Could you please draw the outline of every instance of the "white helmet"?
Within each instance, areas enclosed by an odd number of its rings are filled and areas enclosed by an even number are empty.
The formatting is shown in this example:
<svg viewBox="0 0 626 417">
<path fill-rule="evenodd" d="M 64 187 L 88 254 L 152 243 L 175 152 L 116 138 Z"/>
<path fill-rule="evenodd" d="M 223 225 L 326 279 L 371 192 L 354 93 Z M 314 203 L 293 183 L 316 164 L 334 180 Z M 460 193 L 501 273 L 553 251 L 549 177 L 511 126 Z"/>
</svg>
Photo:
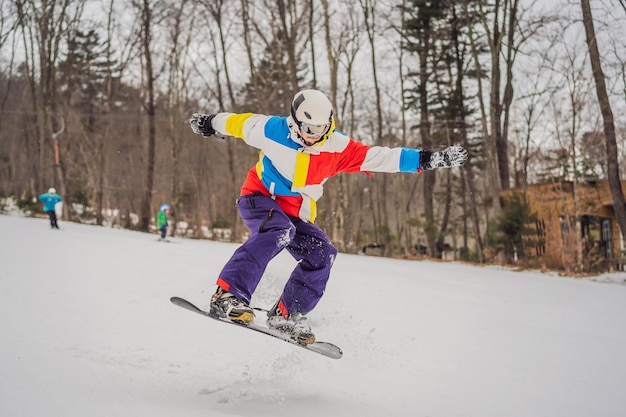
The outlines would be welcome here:
<svg viewBox="0 0 626 417">
<path fill-rule="evenodd" d="M 320 91 L 311 89 L 298 92 L 294 97 L 291 107 L 291 112 L 288 123 L 291 130 L 295 137 L 302 138 L 302 132 L 310 139 L 316 139 L 321 140 L 333 129 L 333 111 L 331 102 L 325 94 Z"/>
<path fill-rule="evenodd" d="M 48 193 L 51 194 L 56 194 L 56 189 L 51 187 L 50 189 L 49 187 Z"/>
</svg>

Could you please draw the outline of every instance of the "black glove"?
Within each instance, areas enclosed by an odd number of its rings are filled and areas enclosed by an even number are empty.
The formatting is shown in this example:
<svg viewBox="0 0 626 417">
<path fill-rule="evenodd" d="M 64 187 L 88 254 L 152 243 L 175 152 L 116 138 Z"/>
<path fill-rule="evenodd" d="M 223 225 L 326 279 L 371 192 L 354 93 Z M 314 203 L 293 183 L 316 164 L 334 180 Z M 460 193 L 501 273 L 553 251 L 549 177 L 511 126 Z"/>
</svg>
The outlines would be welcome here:
<svg viewBox="0 0 626 417">
<path fill-rule="evenodd" d="M 453 146 L 437 151 L 422 150 L 420 154 L 420 169 L 425 170 L 431 170 L 439 168 L 446 168 L 460 166 L 464 164 L 468 157 L 468 152 L 463 147 L 457 146 Z"/>
<path fill-rule="evenodd" d="M 194 113 L 189 121 L 191 127 L 194 133 L 200 134 L 204 137 L 209 137 L 215 135 L 216 131 L 212 126 L 212 120 L 215 116 L 214 114 L 210 115 L 199 113 Z"/>
</svg>

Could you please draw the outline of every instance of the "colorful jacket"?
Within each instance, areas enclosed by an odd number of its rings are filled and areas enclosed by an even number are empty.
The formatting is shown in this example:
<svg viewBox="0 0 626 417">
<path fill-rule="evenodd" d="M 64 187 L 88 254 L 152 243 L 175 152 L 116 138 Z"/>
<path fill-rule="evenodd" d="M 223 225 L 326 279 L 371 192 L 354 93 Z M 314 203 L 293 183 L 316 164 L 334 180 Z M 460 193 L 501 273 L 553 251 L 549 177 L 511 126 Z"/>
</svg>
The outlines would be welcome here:
<svg viewBox="0 0 626 417">
<path fill-rule="evenodd" d="M 49 211 L 55 211 L 55 205 L 60 202 L 64 200 L 57 194 L 52 195 L 48 193 L 45 194 L 43 194 L 38 197 L 39 201 L 43 203 L 44 207 L 44 211 L 48 212 Z"/>
<path fill-rule="evenodd" d="M 419 168 L 420 150 L 404 148 L 393 148 L 365 145 L 332 128 L 321 141 L 312 146 L 305 146 L 297 139 L 293 139 L 286 117 L 272 116 L 248 113 L 243 114 L 225 113 L 218 113 L 212 121 L 213 128 L 219 133 L 242 139 L 247 144 L 260 150 L 259 162 L 250 170 L 241 190 L 241 195 L 257 192 L 274 198 L 286 214 L 311 222 L 315 221 L 317 208 L 316 203 L 323 193 L 323 185 L 328 178 L 340 172 L 417 172 Z"/>
<path fill-rule="evenodd" d="M 164 226 L 168 226 L 168 222 L 167 215 L 164 211 L 159 211 L 158 215 L 157 216 L 157 228 L 160 229 Z"/>
</svg>

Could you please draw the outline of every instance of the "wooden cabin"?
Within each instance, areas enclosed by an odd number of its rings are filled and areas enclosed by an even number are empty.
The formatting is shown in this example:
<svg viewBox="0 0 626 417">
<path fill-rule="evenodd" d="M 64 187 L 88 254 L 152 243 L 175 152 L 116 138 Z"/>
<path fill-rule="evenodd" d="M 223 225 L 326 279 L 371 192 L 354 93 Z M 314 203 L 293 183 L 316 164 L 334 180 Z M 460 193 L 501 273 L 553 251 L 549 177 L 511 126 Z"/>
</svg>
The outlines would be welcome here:
<svg viewBox="0 0 626 417">
<path fill-rule="evenodd" d="M 505 190 L 501 192 L 502 206 L 505 210 L 514 193 L 525 194 L 531 213 L 536 214 L 535 224 L 527 224 L 528 229 L 524 236 L 523 258 L 531 264 L 552 269 L 563 269 L 572 271 L 591 272 L 614 270 L 625 270 L 626 256 L 624 239 L 621 234 L 614 210 L 608 181 L 591 181 L 583 184 L 575 184 L 571 182 L 562 182 L 528 185 L 523 188 Z M 626 181 L 622 181 L 622 189 L 626 193 Z"/>
</svg>

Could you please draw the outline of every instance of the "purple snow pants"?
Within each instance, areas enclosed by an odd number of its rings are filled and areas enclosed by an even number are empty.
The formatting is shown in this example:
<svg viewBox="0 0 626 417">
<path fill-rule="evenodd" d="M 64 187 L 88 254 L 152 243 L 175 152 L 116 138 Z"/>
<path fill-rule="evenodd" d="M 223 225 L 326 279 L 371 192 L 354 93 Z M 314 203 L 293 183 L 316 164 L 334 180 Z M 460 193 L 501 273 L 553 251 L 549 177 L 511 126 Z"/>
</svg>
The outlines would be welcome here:
<svg viewBox="0 0 626 417">
<path fill-rule="evenodd" d="M 299 313 L 304 315 L 314 308 L 323 295 L 337 251 L 323 231 L 315 225 L 286 215 L 273 198 L 258 194 L 251 194 L 240 197 L 237 203 L 240 214 L 251 233 L 251 237 L 236 250 L 221 272 L 218 283 L 241 300 L 249 302 L 269 262 L 285 248 L 298 262 L 285 286 L 280 298 L 289 314 Z"/>
</svg>

